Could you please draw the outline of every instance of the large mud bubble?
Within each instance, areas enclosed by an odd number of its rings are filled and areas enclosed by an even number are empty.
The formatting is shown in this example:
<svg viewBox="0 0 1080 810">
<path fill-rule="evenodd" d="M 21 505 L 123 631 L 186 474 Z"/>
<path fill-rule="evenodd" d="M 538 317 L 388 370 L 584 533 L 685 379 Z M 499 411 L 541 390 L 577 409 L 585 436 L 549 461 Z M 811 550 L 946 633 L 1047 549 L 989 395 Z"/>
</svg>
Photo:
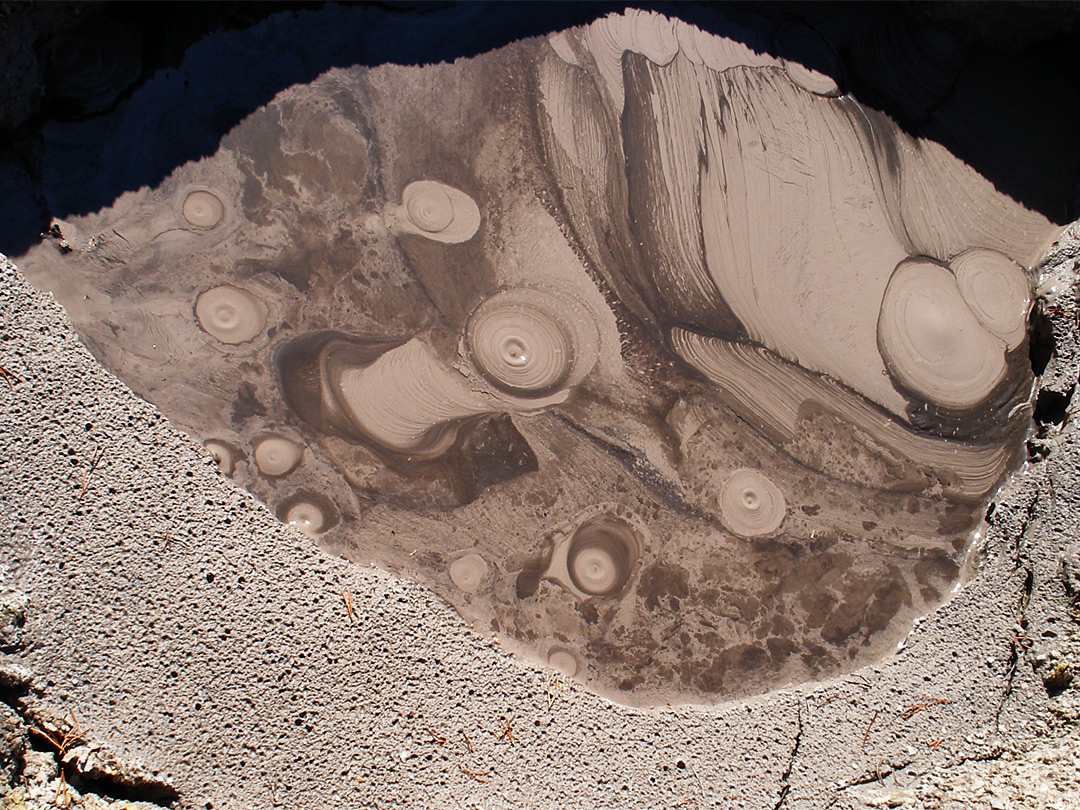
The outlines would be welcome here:
<svg viewBox="0 0 1080 810">
<path fill-rule="evenodd" d="M 18 261 L 31 280 L 56 294 L 98 358 L 205 443 L 223 471 L 329 550 L 421 581 L 524 657 L 547 663 L 626 703 L 714 701 L 848 671 L 888 653 L 920 616 L 946 599 L 989 495 L 1018 460 L 1033 387 L 1025 337 L 1035 262 L 1060 229 L 1054 220 L 1017 202 L 931 137 L 936 131 L 986 131 L 979 115 L 987 65 L 948 32 L 855 30 L 786 23 L 711 32 L 653 13 L 634 11 L 450 64 L 335 68 L 309 84 L 288 88 L 224 136 L 216 153 L 178 168 L 158 187 L 128 192 L 104 210 L 58 222 L 66 246 L 47 241 Z M 169 121 L 169 76 L 157 77 L 117 109 L 118 120 Z M 81 124 L 47 127 L 45 151 L 70 154 Z M 893 99 L 906 126 L 848 92 L 853 85 Z"/>
</svg>

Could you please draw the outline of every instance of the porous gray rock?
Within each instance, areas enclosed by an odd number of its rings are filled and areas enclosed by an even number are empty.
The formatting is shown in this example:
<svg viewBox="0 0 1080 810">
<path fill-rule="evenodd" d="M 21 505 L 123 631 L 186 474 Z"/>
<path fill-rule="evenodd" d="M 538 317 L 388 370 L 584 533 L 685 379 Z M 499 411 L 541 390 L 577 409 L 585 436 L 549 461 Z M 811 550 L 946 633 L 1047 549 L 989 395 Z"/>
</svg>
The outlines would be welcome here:
<svg viewBox="0 0 1080 810">
<path fill-rule="evenodd" d="M 12 785 L 21 772 L 23 767 L 24 757 L 27 746 L 27 734 L 25 725 L 17 713 L 5 704 L 0 703 L 0 786 Z"/>
</svg>

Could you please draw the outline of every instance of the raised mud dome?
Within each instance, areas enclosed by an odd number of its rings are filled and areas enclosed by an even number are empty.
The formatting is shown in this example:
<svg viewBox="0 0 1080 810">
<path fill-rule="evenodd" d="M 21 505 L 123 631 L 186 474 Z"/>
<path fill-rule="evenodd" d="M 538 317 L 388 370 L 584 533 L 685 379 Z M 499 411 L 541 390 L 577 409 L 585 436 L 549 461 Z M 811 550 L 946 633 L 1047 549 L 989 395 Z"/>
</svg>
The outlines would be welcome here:
<svg viewBox="0 0 1080 810">
<path fill-rule="evenodd" d="M 851 670 L 881 657 L 949 593 L 988 497 L 1017 462 L 1031 411 L 1027 334 L 1032 265 L 1059 230 L 1047 215 L 1018 201 L 955 155 L 999 131 L 1002 153 L 1024 157 L 1056 123 L 1018 126 L 985 98 L 1010 97 L 1016 76 L 943 30 L 745 21 L 706 32 L 683 21 L 637 11 L 449 64 L 335 68 L 309 84 L 289 87 L 229 132 L 212 155 L 180 167 L 157 187 L 124 193 L 111 208 L 57 223 L 72 251 L 45 242 L 18 262 L 34 282 L 56 293 L 101 361 L 203 442 L 221 470 L 332 552 L 418 580 L 443 596 L 482 632 L 495 632 L 514 650 L 629 704 L 714 701 Z M 156 77 L 117 109 L 143 128 L 115 135 L 133 141 L 173 120 L 182 73 Z M 60 161 L 79 140 L 79 123 L 46 130 L 46 160 Z M 230 103 L 201 85 L 210 106 Z"/>
</svg>

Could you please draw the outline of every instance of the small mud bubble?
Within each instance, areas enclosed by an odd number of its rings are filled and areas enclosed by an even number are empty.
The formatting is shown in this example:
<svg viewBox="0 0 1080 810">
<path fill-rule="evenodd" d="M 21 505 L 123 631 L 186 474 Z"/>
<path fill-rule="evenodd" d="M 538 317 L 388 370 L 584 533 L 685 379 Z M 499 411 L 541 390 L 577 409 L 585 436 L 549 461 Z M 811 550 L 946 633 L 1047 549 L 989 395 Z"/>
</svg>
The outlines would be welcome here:
<svg viewBox="0 0 1080 810">
<path fill-rule="evenodd" d="M 466 593 L 475 593 L 480 587 L 488 573 L 488 566 L 485 560 L 477 553 L 468 553 L 453 561 L 449 567 L 449 576 L 456 587 Z"/>
<path fill-rule="evenodd" d="M 267 310 L 264 304 L 249 291 L 230 285 L 222 285 L 205 291 L 199 295 L 195 307 L 195 314 L 199 324 L 205 332 L 223 343 L 235 345 L 251 341 L 263 332 L 266 326 Z"/>
<path fill-rule="evenodd" d="M 254 449 L 254 458 L 260 472 L 264 475 L 270 477 L 278 477 L 286 475 L 291 472 L 299 465 L 302 455 L 301 448 L 287 439 L 277 436 L 269 436 L 259 440 Z"/>
<path fill-rule="evenodd" d="M 181 209 L 182 216 L 188 224 L 199 229 L 211 229 L 218 225 L 224 217 L 225 211 L 225 206 L 219 197 L 210 191 L 200 189 L 191 192 L 186 196 Z"/>
</svg>

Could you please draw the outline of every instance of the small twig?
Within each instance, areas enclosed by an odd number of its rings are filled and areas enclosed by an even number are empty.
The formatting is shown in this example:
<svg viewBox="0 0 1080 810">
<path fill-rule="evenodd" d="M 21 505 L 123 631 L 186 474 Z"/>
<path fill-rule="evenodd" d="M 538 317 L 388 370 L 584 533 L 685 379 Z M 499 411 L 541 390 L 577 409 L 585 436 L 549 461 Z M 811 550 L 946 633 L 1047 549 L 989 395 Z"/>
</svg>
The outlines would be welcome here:
<svg viewBox="0 0 1080 810">
<path fill-rule="evenodd" d="M 1028 650 L 1034 645 L 1034 641 L 1024 635 L 1014 635 L 1012 637 L 1014 642 L 1024 650 Z"/>
<path fill-rule="evenodd" d="M 502 727 L 502 731 L 497 739 L 501 739 L 504 737 L 512 744 L 514 744 L 514 740 L 512 726 L 512 722 L 513 718 L 510 716 L 503 716 L 500 721 Z"/>
<path fill-rule="evenodd" d="M 30 726 L 29 731 L 43 739 L 55 749 L 57 759 L 61 761 L 70 749 L 77 744 L 81 744 L 84 740 L 79 731 L 79 722 L 73 711 L 69 709 L 69 715 L 70 719 L 67 723 L 67 731 L 61 731 L 61 723 L 52 721 L 57 727 L 55 732 L 51 732 L 42 727 L 36 726 Z"/>
<path fill-rule="evenodd" d="M 561 692 L 569 692 L 569 687 L 563 680 L 560 674 L 555 673 L 548 676 L 546 693 L 547 695 L 547 708 L 549 712 L 557 700 Z"/>
<path fill-rule="evenodd" d="M 436 744 L 442 746 L 446 744 L 447 738 L 439 735 L 435 733 L 432 729 L 428 728 L 426 730 L 431 737 L 431 741 Z"/>
<path fill-rule="evenodd" d="M 51 733 L 36 727 L 29 727 L 29 733 L 39 736 L 59 751 L 62 745 L 61 741 L 57 740 Z"/>
<path fill-rule="evenodd" d="M 872 682 L 863 675 L 856 673 L 851 676 L 852 679 L 858 679 L 865 690 L 872 686 Z"/>
<path fill-rule="evenodd" d="M 71 798 L 67 782 L 65 773 L 61 764 L 59 772 L 58 784 L 53 799 L 53 805 L 60 806 L 67 808 L 71 808 Z M 63 795 L 63 801 L 61 805 L 61 792 Z"/>
<path fill-rule="evenodd" d="M 944 738 L 937 738 L 928 741 L 927 744 L 932 750 L 937 750 L 938 747 L 944 742 Z"/>
<path fill-rule="evenodd" d="M 865 747 L 871 729 L 880 713 L 880 709 L 877 709 L 873 714 L 862 738 L 862 747 Z"/>
<path fill-rule="evenodd" d="M 92 459 L 89 470 L 82 475 L 80 491 L 77 497 L 80 499 L 85 495 L 90 485 L 91 477 L 98 467 L 103 457 L 104 453 L 104 449 L 99 449 Z"/>
<path fill-rule="evenodd" d="M 356 613 L 351 592 L 347 589 L 342 589 L 340 592 L 346 609 L 350 624 L 354 624 L 357 619 Z"/>
<path fill-rule="evenodd" d="M 0 366 L 0 375 L 7 384 L 10 390 L 13 389 L 15 384 L 23 382 L 23 380 L 16 374 L 5 367 Z"/>
<path fill-rule="evenodd" d="M 900 717 L 905 720 L 909 719 L 924 709 L 928 708 L 928 704 L 915 704 L 905 708 Z"/>
<path fill-rule="evenodd" d="M 491 780 L 484 778 L 489 776 L 491 772 L 490 769 L 482 771 L 474 771 L 459 765 L 459 767 L 462 773 L 474 779 L 479 782 L 487 782 Z"/>
<path fill-rule="evenodd" d="M 685 807 L 696 803 L 697 799 L 694 796 L 687 794 L 679 801 L 672 805 L 673 808 Z"/>
<path fill-rule="evenodd" d="M 470 753 L 474 753 L 474 748 L 472 743 L 464 728 L 462 728 L 461 732 L 464 738 L 467 748 Z"/>
<path fill-rule="evenodd" d="M 950 701 L 946 699 L 927 697 L 925 703 L 915 704 L 905 707 L 901 715 L 901 719 L 908 720 L 916 714 L 934 705 L 948 704 Z"/>
</svg>

